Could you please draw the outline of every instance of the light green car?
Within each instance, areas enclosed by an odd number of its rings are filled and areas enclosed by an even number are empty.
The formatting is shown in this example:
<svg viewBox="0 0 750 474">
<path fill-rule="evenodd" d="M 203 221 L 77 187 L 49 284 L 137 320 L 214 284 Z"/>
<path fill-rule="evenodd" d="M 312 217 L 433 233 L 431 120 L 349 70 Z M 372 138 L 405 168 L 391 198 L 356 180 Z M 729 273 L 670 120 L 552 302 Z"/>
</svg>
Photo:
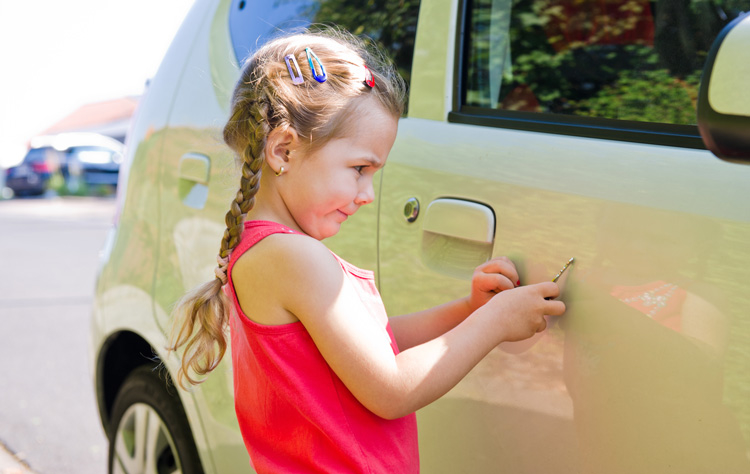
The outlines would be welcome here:
<svg viewBox="0 0 750 474">
<path fill-rule="evenodd" d="M 239 185 L 232 155 L 220 138 L 241 61 L 275 32 L 327 21 L 369 36 L 387 48 L 410 85 L 409 103 L 386 167 L 376 178 L 377 202 L 361 210 L 328 245 L 351 263 L 374 270 L 386 307 L 395 316 L 466 295 L 473 267 L 493 256 L 507 255 L 517 264 L 524 284 L 551 279 L 572 256 L 563 295 L 569 311 L 532 340 L 498 346 L 446 396 L 418 413 L 422 473 L 750 473 L 750 164 L 750 52 L 750 19 L 739 12 L 750 9 L 750 0 L 480 0 L 364 1 L 300 0 L 198 0 L 181 28 L 137 112 L 121 169 L 116 223 L 102 255 L 92 320 L 92 362 L 102 423 L 110 439 L 110 472 L 252 473 L 235 417 L 229 356 L 204 384 L 188 392 L 173 387 L 177 360 L 164 354 L 172 304 L 188 289 L 212 277 L 228 205 Z"/>
</svg>

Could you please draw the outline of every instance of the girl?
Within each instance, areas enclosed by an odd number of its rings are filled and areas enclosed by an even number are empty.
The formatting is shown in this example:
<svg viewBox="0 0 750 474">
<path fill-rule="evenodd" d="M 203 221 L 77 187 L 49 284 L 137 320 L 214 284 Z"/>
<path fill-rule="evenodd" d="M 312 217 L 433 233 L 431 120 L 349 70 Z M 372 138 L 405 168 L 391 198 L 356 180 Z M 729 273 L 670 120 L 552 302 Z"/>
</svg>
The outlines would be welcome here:
<svg viewBox="0 0 750 474">
<path fill-rule="evenodd" d="M 515 267 L 507 258 L 494 259 L 476 268 L 469 297 L 421 312 L 388 319 L 370 272 L 356 268 L 329 251 L 320 241 L 337 233 L 344 220 L 374 199 L 373 176 L 384 165 L 396 136 L 397 124 L 403 108 L 404 84 L 382 55 L 368 53 L 359 39 L 347 34 L 298 34 L 277 39 L 263 46 L 245 66 L 233 96 L 231 116 L 224 130 L 225 141 L 243 161 L 240 189 L 226 216 L 227 226 L 219 253 L 215 279 L 187 295 L 177 306 L 170 351 L 186 345 L 178 378 L 198 383 L 193 374 L 205 375 L 217 366 L 226 349 L 225 327 L 230 325 L 236 413 L 246 446 L 257 472 L 417 473 L 419 468 L 415 411 L 445 394 L 500 342 L 526 339 L 547 327 L 544 315 L 562 315 L 565 304 L 552 300 L 560 293 L 557 284 L 549 282 L 521 287 Z"/>
</svg>

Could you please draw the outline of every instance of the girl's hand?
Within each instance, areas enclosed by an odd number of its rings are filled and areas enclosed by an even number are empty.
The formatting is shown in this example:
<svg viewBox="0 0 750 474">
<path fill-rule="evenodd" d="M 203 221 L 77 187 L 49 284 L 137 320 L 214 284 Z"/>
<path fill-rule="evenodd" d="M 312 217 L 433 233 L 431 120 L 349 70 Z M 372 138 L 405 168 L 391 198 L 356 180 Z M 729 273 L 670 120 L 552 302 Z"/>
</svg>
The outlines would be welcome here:
<svg viewBox="0 0 750 474">
<path fill-rule="evenodd" d="M 519 277 L 514 264 L 506 257 L 498 257 L 492 259 L 477 267 L 474 272 L 472 279 L 471 293 L 469 299 L 469 303 L 470 311 L 473 312 L 485 304 L 497 294 L 503 291 L 515 288 L 520 284 Z"/>
<path fill-rule="evenodd" d="M 482 311 L 488 310 L 493 311 L 495 317 L 499 318 L 499 327 L 503 341 L 510 342 L 525 340 L 546 329 L 547 325 L 546 316 L 561 316 L 565 311 L 565 304 L 561 301 L 555 300 L 560 294 L 560 287 L 554 282 L 543 282 L 522 287 L 496 295 L 489 304 L 484 307 Z"/>
</svg>

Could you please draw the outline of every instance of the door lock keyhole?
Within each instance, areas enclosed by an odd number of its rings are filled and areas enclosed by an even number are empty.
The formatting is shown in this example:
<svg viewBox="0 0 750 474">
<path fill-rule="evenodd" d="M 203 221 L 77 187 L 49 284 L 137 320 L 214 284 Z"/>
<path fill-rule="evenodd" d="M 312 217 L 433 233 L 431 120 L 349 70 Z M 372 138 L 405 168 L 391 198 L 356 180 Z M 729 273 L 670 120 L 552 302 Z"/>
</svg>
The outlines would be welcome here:
<svg viewBox="0 0 750 474">
<path fill-rule="evenodd" d="M 404 217 L 406 221 L 410 223 L 415 222 L 419 214 L 420 207 L 419 202 L 416 198 L 410 198 L 406 203 L 404 207 Z"/>
</svg>

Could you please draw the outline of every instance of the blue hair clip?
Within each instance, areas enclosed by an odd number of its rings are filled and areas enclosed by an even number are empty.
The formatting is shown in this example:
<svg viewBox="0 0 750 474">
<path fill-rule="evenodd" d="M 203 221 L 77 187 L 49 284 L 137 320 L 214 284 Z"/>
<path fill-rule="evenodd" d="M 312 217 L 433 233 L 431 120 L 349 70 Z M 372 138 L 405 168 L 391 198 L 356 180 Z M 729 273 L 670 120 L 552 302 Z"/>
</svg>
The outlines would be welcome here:
<svg viewBox="0 0 750 474">
<path fill-rule="evenodd" d="M 303 83 L 304 81 L 301 71 L 295 56 L 290 54 L 285 56 L 284 59 L 291 77 L 293 84 L 298 85 Z M 295 66 L 293 70 L 292 64 Z"/>
<path fill-rule="evenodd" d="M 323 83 L 326 81 L 327 77 L 324 66 L 322 64 L 319 59 L 315 54 L 310 48 L 305 48 L 306 53 L 312 73 L 313 78 L 319 83 Z M 318 74 L 314 65 L 313 58 L 317 63 L 320 70 L 320 74 Z"/>
</svg>

